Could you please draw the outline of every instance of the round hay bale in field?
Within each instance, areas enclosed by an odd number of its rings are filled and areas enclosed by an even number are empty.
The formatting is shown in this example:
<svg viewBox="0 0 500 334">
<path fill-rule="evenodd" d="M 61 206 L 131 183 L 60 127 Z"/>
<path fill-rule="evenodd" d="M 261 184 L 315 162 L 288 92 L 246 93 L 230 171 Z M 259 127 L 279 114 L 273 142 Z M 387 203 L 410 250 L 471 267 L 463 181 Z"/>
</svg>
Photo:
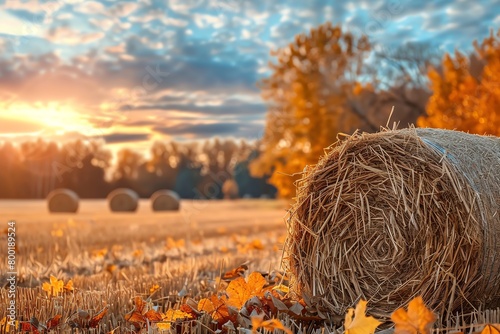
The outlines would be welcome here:
<svg viewBox="0 0 500 334">
<path fill-rule="evenodd" d="M 236 181 L 232 179 L 228 179 L 223 183 L 222 188 L 223 193 L 225 199 L 237 199 L 239 196 L 239 189 L 238 185 Z"/>
<path fill-rule="evenodd" d="M 500 306 L 500 169 L 500 137 L 480 136 L 447 130 L 410 128 L 399 130 L 388 130 L 374 134 L 355 134 L 333 145 L 315 167 L 307 168 L 297 186 L 297 197 L 287 216 L 288 235 L 283 263 L 291 275 L 293 291 L 320 297 L 320 306 L 341 316 L 361 298 L 368 299 L 372 314 L 386 318 L 397 308 L 406 304 L 420 294 L 426 303 L 445 319 L 454 311 L 463 312 L 479 308 L 494 308 Z"/>
<path fill-rule="evenodd" d="M 133 212 L 137 210 L 139 197 L 137 193 L 131 189 L 125 188 L 118 188 L 109 193 L 107 198 L 111 212 Z"/>
<path fill-rule="evenodd" d="M 170 190 L 157 190 L 150 198 L 153 211 L 178 211 L 180 206 L 180 199 L 179 195 L 175 192 Z"/>
<path fill-rule="evenodd" d="M 54 190 L 49 193 L 47 197 L 47 201 L 49 212 L 54 213 L 75 213 L 78 211 L 79 203 L 79 197 L 73 190 L 63 188 L 59 188 Z"/>
</svg>

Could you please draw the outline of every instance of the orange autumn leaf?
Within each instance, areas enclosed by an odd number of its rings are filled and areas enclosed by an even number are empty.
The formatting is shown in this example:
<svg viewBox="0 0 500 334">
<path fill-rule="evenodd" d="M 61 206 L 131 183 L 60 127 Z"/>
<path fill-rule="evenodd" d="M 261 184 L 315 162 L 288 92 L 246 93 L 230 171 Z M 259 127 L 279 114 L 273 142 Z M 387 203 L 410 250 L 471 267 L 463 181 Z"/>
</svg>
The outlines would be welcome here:
<svg viewBox="0 0 500 334">
<path fill-rule="evenodd" d="M 391 316 L 391 318 L 395 325 L 395 334 L 430 334 L 433 325 L 436 319 L 436 315 L 425 306 L 422 297 L 418 296 L 411 301 L 408 306 L 408 311 L 406 311 L 402 308 L 397 309 Z"/>
<path fill-rule="evenodd" d="M 171 328 L 171 323 L 176 321 L 178 320 L 191 319 L 192 315 L 181 310 L 169 309 L 166 313 L 161 315 L 162 319 L 160 320 L 163 322 L 158 323 L 157 326 L 160 330 L 167 330 Z"/>
<path fill-rule="evenodd" d="M 235 307 L 239 309 L 244 305 L 246 301 L 252 297 L 262 295 L 263 293 L 262 288 L 266 285 L 267 281 L 261 274 L 257 272 L 252 272 L 248 277 L 247 282 L 242 276 L 230 282 L 226 290 L 229 297 L 227 304 Z"/>
<path fill-rule="evenodd" d="M 136 329 L 140 329 L 148 322 L 157 322 L 162 321 L 162 317 L 160 313 L 151 308 L 148 307 L 148 303 L 139 296 L 134 297 L 134 309 L 130 312 L 126 314 L 124 318 L 128 322 L 132 323 Z"/>
<path fill-rule="evenodd" d="M 58 326 L 62 317 L 62 315 L 58 314 L 57 314 L 46 322 L 46 326 L 49 331 L 54 328 Z"/>
<path fill-rule="evenodd" d="M 65 292 L 73 292 L 74 290 L 73 281 L 71 280 L 69 280 L 63 288 Z"/>
<path fill-rule="evenodd" d="M 105 308 L 93 316 L 90 320 L 89 324 L 89 328 L 97 328 L 99 324 L 103 318 L 107 313 L 108 312 L 108 308 L 106 306 Z"/>
<path fill-rule="evenodd" d="M 46 291 L 49 296 L 56 296 L 63 291 L 64 287 L 64 284 L 62 280 L 58 280 L 55 276 L 51 275 L 50 278 L 50 282 L 44 282 L 42 286 L 42 290 Z"/>
<path fill-rule="evenodd" d="M 162 317 L 160 313 L 153 309 L 149 309 L 144 315 L 145 318 L 151 322 L 155 322 L 162 321 Z"/>
<path fill-rule="evenodd" d="M 113 274 L 113 272 L 114 272 L 119 268 L 116 265 L 112 264 L 108 264 L 105 269 L 105 270 L 111 274 Z"/>
<path fill-rule="evenodd" d="M 254 239 L 248 244 L 248 248 L 251 250 L 263 250 L 265 248 L 261 240 L 259 239 Z"/>
<path fill-rule="evenodd" d="M 190 315 L 190 318 L 198 318 L 199 314 L 197 311 L 197 306 L 189 305 L 185 303 L 180 306 L 179 309 L 180 310 Z M 188 302 L 189 304 L 189 301 Z"/>
<path fill-rule="evenodd" d="M 40 334 L 39 328 L 32 323 L 32 321 L 24 321 L 20 322 L 20 328 L 23 333 L 27 332 L 35 334 Z M 40 328 L 40 330 L 43 330 L 43 328 Z"/>
<path fill-rule="evenodd" d="M 89 328 L 97 328 L 104 317 L 108 311 L 108 307 L 104 307 L 101 311 L 91 317 L 87 311 L 83 310 L 79 310 L 72 315 L 67 321 L 67 324 L 72 328 L 88 329 Z"/>
<path fill-rule="evenodd" d="M 176 240 L 170 237 L 168 237 L 166 241 L 166 243 L 165 248 L 168 250 L 185 248 L 185 240 L 183 239 Z"/>
<path fill-rule="evenodd" d="M 227 281 L 233 280 L 244 275 L 245 271 L 248 270 L 248 266 L 246 265 L 242 265 L 232 270 L 226 272 L 220 277 L 224 280 L 228 280 Z"/>
<path fill-rule="evenodd" d="M 219 298 L 215 294 L 210 297 L 210 299 L 206 298 L 201 299 L 198 304 L 198 310 L 206 312 L 208 314 L 210 314 L 213 319 L 218 322 L 219 326 L 223 325 L 225 323 L 233 318 L 230 314 L 229 309 L 224 298 Z"/>
<path fill-rule="evenodd" d="M 374 333 L 376 328 L 382 323 L 371 316 L 366 317 L 366 311 L 367 301 L 361 299 L 357 304 L 355 309 L 349 308 L 345 317 L 344 327 L 345 329 L 345 334 L 370 334 Z"/>
<path fill-rule="evenodd" d="M 103 258 L 107 255 L 108 251 L 108 249 L 107 248 L 103 248 L 101 249 L 93 250 L 92 252 L 92 256 L 98 258 Z"/>
<path fill-rule="evenodd" d="M 500 324 L 487 324 L 481 332 L 480 334 L 500 334 Z"/>
<path fill-rule="evenodd" d="M 160 289 L 160 286 L 158 284 L 154 284 L 149 290 L 151 296 L 153 294 Z"/>
<path fill-rule="evenodd" d="M 265 320 L 264 321 L 262 317 L 252 317 L 251 322 L 252 320 L 252 333 L 258 333 L 258 329 L 262 328 L 263 329 L 270 332 L 274 332 L 274 330 L 281 330 L 285 332 L 287 334 L 292 334 L 292 331 L 288 328 L 283 325 L 278 319 L 273 319 Z"/>
</svg>

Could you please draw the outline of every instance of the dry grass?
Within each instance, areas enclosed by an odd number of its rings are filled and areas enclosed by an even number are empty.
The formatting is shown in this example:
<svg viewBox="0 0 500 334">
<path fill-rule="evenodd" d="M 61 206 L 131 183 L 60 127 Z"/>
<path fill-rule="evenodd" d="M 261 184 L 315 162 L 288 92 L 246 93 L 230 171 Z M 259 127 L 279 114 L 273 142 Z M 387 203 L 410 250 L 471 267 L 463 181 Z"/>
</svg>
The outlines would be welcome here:
<svg viewBox="0 0 500 334">
<path fill-rule="evenodd" d="M 313 168 L 308 169 L 298 184 L 298 195 L 287 220 L 289 235 L 286 245 L 285 261 L 295 280 L 295 291 L 299 294 L 306 293 L 323 297 L 320 304 L 334 314 L 342 315 L 361 298 L 368 299 L 371 313 L 386 319 L 392 311 L 419 295 L 444 319 L 449 319 L 453 312 L 461 313 L 486 307 L 500 307 L 499 261 L 496 257 L 500 252 L 497 240 L 500 235 L 500 139 L 495 137 L 480 137 L 452 131 L 424 129 L 387 130 L 376 134 L 356 134 L 332 146 L 325 157 Z"/>
<path fill-rule="evenodd" d="M 17 299 L 17 320 L 27 321 L 33 317 L 45 321 L 57 314 L 62 314 L 64 320 L 70 319 L 80 309 L 93 315 L 105 307 L 110 309 L 98 328 L 82 331 L 92 333 L 105 333 L 119 326 L 115 333 L 129 333 L 133 326 L 124 320 L 124 316 L 133 309 L 132 298 L 138 295 L 147 298 L 153 285 L 159 285 L 160 289 L 150 298 L 161 313 L 172 307 L 178 307 L 187 296 L 197 300 L 208 296 L 220 289 L 220 274 L 247 261 L 250 270 L 270 271 L 278 268 L 285 229 L 281 217 L 286 213 L 283 206 L 248 201 L 248 203 L 235 202 L 232 206 L 238 214 L 218 212 L 230 208 L 226 203 L 214 204 L 197 202 L 198 212 L 188 204 L 183 205 L 192 211 L 154 215 L 144 212 L 138 215 L 120 214 L 118 221 L 107 222 L 88 219 L 82 220 L 79 215 L 50 216 L 55 224 L 44 218 L 39 223 L 37 213 L 32 214 L 29 222 L 17 221 L 17 266 L 18 276 Z M 49 281 L 50 274 L 66 282 L 73 279 L 75 290 L 51 298 L 42 288 L 42 284 Z M 186 332 L 213 333 L 216 329 L 206 316 L 196 322 L 184 324 Z M 217 224 L 211 220 L 217 218 L 219 214 L 236 221 L 233 226 L 221 219 Z M 2 306 L 8 299 L 6 289 L 0 289 L 0 299 Z M 57 329 L 55 333 L 71 333 L 71 328 L 66 324 Z M 7 275 L 0 275 L 0 285 L 5 286 Z M 0 273 L 8 272 L 3 260 L 0 266 Z M 0 310 L 0 320 L 6 316 L 6 310 L 3 306 Z M 4 334 L 5 328 L 0 325 L 0 333 Z M 140 217 L 147 217 L 146 221 L 142 222 Z M 258 246 L 254 244 L 254 240 L 259 240 Z M 256 213 L 255 208 L 259 208 L 261 213 Z M 117 214 L 107 213 L 112 218 Z"/>
</svg>

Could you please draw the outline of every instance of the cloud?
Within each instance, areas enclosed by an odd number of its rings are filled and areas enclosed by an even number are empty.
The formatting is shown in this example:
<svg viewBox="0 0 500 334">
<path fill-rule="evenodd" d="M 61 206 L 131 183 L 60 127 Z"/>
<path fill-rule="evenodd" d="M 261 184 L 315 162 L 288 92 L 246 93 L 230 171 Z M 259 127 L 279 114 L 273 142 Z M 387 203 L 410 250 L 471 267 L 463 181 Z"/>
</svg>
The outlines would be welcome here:
<svg viewBox="0 0 500 334">
<path fill-rule="evenodd" d="M 148 106 L 144 105 L 135 106 L 125 105 L 120 109 L 124 111 L 135 110 L 166 110 L 183 111 L 208 115 L 235 115 L 239 116 L 244 115 L 257 115 L 257 117 L 261 117 L 266 111 L 266 107 L 264 103 L 251 103 L 234 100 L 227 100 L 219 105 L 198 105 L 194 103 L 174 103 L 157 105 L 156 103 Z"/>
<path fill-rule="evenodd" d="M 34 104 L 51 101 L 62 101 L 79 107 L 91 123 L 97 126 L 117 124 L 124 127 L 123 134 L 137 135 L 133 127 L 157 128 L 156 134 L 197 137 L 215 135 L 250 136 L 263 127 L 266 107 L 255 84 L 269 73 L 270 50 L 291 43 L 297 33 L 309 33 L 310 28 L 329 20 L 350 31 L 369 34 L 372 44 L 382 49 L 399 47 L 409 41 L 430 43 L 438 50 L 452 52 L 455 47 L 467 52 L 473 50 L 472 40 L 487 37 L 490 27 L 498 27 L 499 1 L 456 2 L 447 0 L 420 3 L 406 0 L 342 2 L 319 0 L 301 2 L 278 2 L 259 0 L 177 0 L 167 1 L 151 0 L 131 1 L 85 0 L 46 1 L 30 0 L 0 0 L 0 72 L 0 96 L 8 96 L 10 100 Z"/>
<path fill-rule="evenodd" d="M 103 3 L 96 1 L 85 1 L 75 7 L 75 11 L 82 14 L 100 14 L 105 13 L 106 9 L 106 8 L 103 4 Z"/>
<path fill-rule="evenodd" d="M 131 14 L 139 8 L 139 4 L 135 2 L 121 2 L 110 8 L 110 15 L 122 17 L 131 15 Z"/>
<path fill-rule="evenodd" d="M 71 28 L 67 26 L 59 26 L 51 29 L 48 33 L 47 39 L 52 42 L 58 44 L 76 45 L 89 43 L 97 41 L 103 38 L 106 35 L 102 32 L 83 33 L 76 31 Z"/>
<path fill-rule="evenodd" d="M 223 122 L 218 123 L 182 123 L 170 126 L 160 126 L 153 128 L 153 131 L 173 137 L 183 137 L 193 139 L 201 139 L 213 137 L 235 136 L 244 137 L 251 139 L 257 139 L 262 132 L 263 126 L 262 124 L 246 124 Z"/>
<path fill-rule="evenodd" d="M 151 134 L 147 133 L 113 133 L 111 134 L 107 134 L 102 136 L 101 138 L 104 139 L 107 144 L 122 143 L 129 142 L 133 142 L 144 141 L 149 140 Z"/>
</svg>

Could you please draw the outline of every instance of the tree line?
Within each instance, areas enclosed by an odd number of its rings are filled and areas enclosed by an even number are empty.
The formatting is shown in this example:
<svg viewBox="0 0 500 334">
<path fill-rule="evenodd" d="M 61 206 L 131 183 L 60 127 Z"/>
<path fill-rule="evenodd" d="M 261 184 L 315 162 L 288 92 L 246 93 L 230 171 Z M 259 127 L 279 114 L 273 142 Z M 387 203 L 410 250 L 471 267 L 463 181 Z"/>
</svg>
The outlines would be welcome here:
<svg viewBox="0 0 500 334">
<path fill-rule="evenodd" d="M 251 173 L 258 176 L 272 174 L 270 182 L 278 188 L 280 197 L 293 197 L 295 193 L 294 182 L 298 179 L 305 166 L 315 164 L 323 154 L 323 150 L 337 141 L 340 133 L 352 134 L 355 130 L 374 132 L 387 125 L 392 126 L 394 121 L 401 127 L 412 125 L 453 129 L 480 134 L 500 135 L 500 88 L 498 77 L 500 70 L 500 30 L 495 34 L 491 31 L 490 36 L 481 42 L 473 41 L 474 51 L 468 55 L 457 51 L 452 55 L 438 53 L 437 48 L 429 44 L 415 43 L 405 43 L 394 49 L 384 49 L 371 43 L 367 36 L 357 36 L 328 22 L 296 36 L 290 44 L 271 53 L 274 59 L 270 64 L 271 75 L 260 82 L 263 98 L 268 104 L 267 122 L 263 138 L 259 147 L 261 154 L 251 164 Z"/>
<path fill-rule="evenodd" d="M 182 198 L 203 199 L 218 199 L 226 197 L 267 197 L 271 198 L 276 196 L 276 188 L 268 183 L 269 174 L 259 177 L 251 177 L 248 166 L 258 155 L 256 144 L 243 141 L 213 139 L 203 142 L 184 143 L 170 142 L 153 142 L 148 158 L 128 148 L 119 151 L 114 162 L 111 152 L 106 149 L 103 141 L 76 140 L 59 145 L 39 138 L 37 141 L 25 142 L 19 145 L 8 142 L 0 143 L 0 160 L 2 164 L 0 171 L 0 198 L 45 198 L 50 191 L 57 188 L 67 188 L 74 191 L 82 198 L 104 198 L 114 189 L 124 187 L 134 190 L 143 198 L 149 198 L 156 190 L 167 189 L 176 191 Z"/>
<path fill-rule="evenodd" d="M 173 189 L 183 198 L 274 197 L 277 189 L 279 197 L 294 197 L 295 183 L 305 166 L 315 164 L 325 148 L 337 141 L 340 134 L 349 134 L 357 130 L 373 132 L 395 121 L 401 128 L 412 124 L 500 136 L 500 85 L 497 77 L 500 72 L 500 30 L 479 42 L 473 41 L 474 52 L 466 54 L 460 52 L 440 54 L 436 46 L 419 43 L 406 43 L 392 49 L 384 49 L 370 42 L 368 36 L 358 36 L 328 22 L 295 37 L 288 45 L 271 53 L 274 60 L 270 62 L 271 75 L 257 83 L 268 106 L 266 126 L 263 138 L 255 144 L 216 139 L 200 143 L 153 143 L 149 159 L 127 148 L 119 152 L 116 162 L 111 167 L 111 155 L 100 142 L 77 141 L 60 146 L 40 140 L 22 144 L 19 148 L 7 142 L 0 147 L 0 161 L 4 161 L 0 173 L 0 198 L 43 198 L 51 188 L 62 187 L 73 189 L 82 197 L 102 198 L 112 189 L 120 187 L 132 188 L 144 198 L 160 189 Z"/>
</svg>

